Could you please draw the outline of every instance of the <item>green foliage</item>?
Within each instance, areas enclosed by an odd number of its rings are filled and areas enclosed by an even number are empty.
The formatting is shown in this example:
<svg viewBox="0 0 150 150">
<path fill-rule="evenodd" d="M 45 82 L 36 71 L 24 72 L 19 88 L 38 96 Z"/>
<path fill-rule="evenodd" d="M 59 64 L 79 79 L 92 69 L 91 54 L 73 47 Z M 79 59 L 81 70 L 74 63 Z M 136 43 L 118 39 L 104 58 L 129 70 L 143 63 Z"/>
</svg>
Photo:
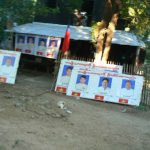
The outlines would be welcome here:
<svg viewBox="0 0 150 150">
<path fill-rule="evenodd" d="M 132 30 L 137 34 L 138 34 L 144 38 L 144 39 L 147 38 L 150 33 L 150 2 L 149 0 L 122 0 L 123 6 L 121 12 L 122 18 L 126 18 L 129 22 L 128 27 L 132 28 L 130 29 Z"/>
<path fill-rule="evenodd" d="M 127 19 L 129 22 L 128 26 L 131 30 L 132 31 L 141 37 L 144 42 L 145 42 L 146 46 L 147 55 L 146 58 L 148 62 L 150 59 L 150 43 L 146 41 L 148 40 L 147 39 L 150 34 L 150 1 L 148 0 L 122 0 L 123 4 L 123 5 L 121 13 L 122 17 Z"/>
<path fill-rule="evenodd" d="M 60 4 L 58 6 L 62 13 L 63 12 L 67 12 L 72 13 L 74 9 L 80 9 L 83 2 L 83 0 L 58 0 L 58 4 Z"/>
<path fill-rule="evenodd" d="M 47 15 L 50 13 L 55 13 L 59 12 L 59 9 L 54 9 L 46 7 L 40 0 L 0 0 L 0 16 L 1 21 L 0 28 L 0 40 L 2 39 L 3 35 L 4 28 L 6 28 L 7 21 L 12 22 L 18 22 L 16 23 L 21 24 L 34 21 L 34 17 L 38 14 L 38 15 L 42 15 L 41 14 L 46 16 Z"/>
<path fill-rule="evenodd" d="M 141 103 L 139 107 L 136 108 L 139 110 L 144 111 L 148 111 L 150 108 L 148 105 Z"/>
<path fill-rule="evenodd" d="M 99 32 L 103 27 L 103 22 L 97 22 L 93 23 L 91 28 L 92 28 L 91 34 L 92 38 L 92 42 L 94 45 L 97 41 L 97 38 L 99 34 Z"/>
<path fill-rule="evenodd" d="M 0 15 L 4 18 L 13 20 L 13 22 L 16 22 L 20 24 L 33 21 L 34 17 L 36 14 L 40 14 L 47 15 L 49 13 L 54 11 L 55 13 L 55 10 L 49 8 L 44 6 L 40 1 L 30 0 L 0 0 Z"/>
<path fill-rule="evenodd" d="M 146 50 L 147 50 L 146 55 L 146 59 L 147 63 L 150 63 L 150 42 L 146 42 L 147 47 Z"/>
</svg>

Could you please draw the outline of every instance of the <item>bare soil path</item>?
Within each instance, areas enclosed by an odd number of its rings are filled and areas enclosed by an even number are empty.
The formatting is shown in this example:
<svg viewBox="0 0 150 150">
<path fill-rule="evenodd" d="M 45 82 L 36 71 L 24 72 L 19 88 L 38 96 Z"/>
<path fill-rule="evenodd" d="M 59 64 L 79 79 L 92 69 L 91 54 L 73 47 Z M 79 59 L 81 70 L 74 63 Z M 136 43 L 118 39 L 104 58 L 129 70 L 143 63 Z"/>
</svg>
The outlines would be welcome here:
<svg viewBox="0 0 150 150">
<path fill-rule="evenodd" d="M 15 85 L 0 84 L 0 150 L 150 150 L 150 111 L 143 111 L 128 107 L 126 113 L 122 113 L 121 110 L 122 106 L 115 104 L 97 102 L 83 99 L 77 100 L 76 98 L 68 97 L 62 94 L 58 94 L 53 92 L 49 92 L 50 87 L 52 82 L 48 74 L 28 72 L 25 71 L 18 74 L 17 81 Z M 73 113 L 69 113 L 65 110 L 60 109 L 56 104 L 60 101 L 65 102 L 65 107 Z"/>
</svg>

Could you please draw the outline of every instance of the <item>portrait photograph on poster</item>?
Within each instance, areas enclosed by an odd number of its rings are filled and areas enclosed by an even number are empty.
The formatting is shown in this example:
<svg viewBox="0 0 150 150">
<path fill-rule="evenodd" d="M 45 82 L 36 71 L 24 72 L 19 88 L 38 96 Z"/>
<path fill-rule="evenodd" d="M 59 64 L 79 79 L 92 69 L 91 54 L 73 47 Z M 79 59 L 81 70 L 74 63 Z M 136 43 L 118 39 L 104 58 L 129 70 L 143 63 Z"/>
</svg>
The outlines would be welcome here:
<svg viewBox="0 0 150 150">
<path fill-rule="evenodd" d="M 24 52 L 28 54 L 33 54 L 34 53 L 35 45 L 35 41 L 36 37 L 32 36 L 27 36 L 27 39 L 26 48 Z"/>
<path fill-rule="evenodd" d="M 104 77 L 100 77 L 99 83 L 99 87 L 98 90 L 100 94 L 105 95 L 110 95 L 111 90 L 112 78 Z"/>
<path fill-rule="evenodd" d="M 38 40 L 38 46 L 36 51 L 36 55 L 43 56 L 44 56 L 47 48 L 47 38 L 40 37 Z"/>
<path fill-rule="evenodd" d="M 79 91 L 84 92 L 87 90 L 89 79 L 89 75 L 79 74 L 78 74 L 76 83 L 75 88 L 76 91 L 81 92 Z"/>
<path fill-rule="evenodd" d="M 110 96 L 112 93 L 111 86 L 112 88 L 112 78 L 108 77 L 101 76 L 100 78 L 99 76 L 99 82 L 97 83 L 99 83 L 97 88 L 97 92 L 96 92 L 94 97 L 96 97 L 93 99 L 97 100 L 101 100 L 102 101 L 106 100 L 108 98 L 105 99 L 105 97 Z"/>
<path fill-rule="evenodd" d="M 55 91 L 59 92 L 66 93 L 70 80 L 73 68 L 73 66 L 69 65 L 61 65 L 61 70 L 59 70 L 59 81 L 57 78 L 57 83 L 55 89 Z"/>
<path fill-rule="evenodd" d="M 23 52 L 25 48 L 25 46 L 26 40 L 25 42 L 26 38 L 25 40 L 25 35 L 17 35 L 17 39 L 16 46 L 15 50 L 21 52 Z"/>
<path fill-rule="evenodd" d="M 76 68 L 74 69 L 73 69 L 71 77 L 67 91 L 67 94 L 68 96 L 81 97 L 85 98 L 87 96 L 89 99 L 89 95 L 88 95 L 90 91 L 89 89 L 90 87 L 91 77 L 88 73 L 84 73 L 84 71 L 82 72 L 83 71 L 79 71 L 81 70 Z"/>
<path fill-rule="evenodd" d="M 69 83 L 68 92 L 67 90 L 67 95 L 78 97 L 81 97 L 85 98 L 89 91 L 88 88 L 89 85 L 87 84 L 89 84 L 90 76 L 86 74 L 87 75 L 83 74 L 77 74 L 73 77 L 75 78 Z M 71 83 L 73 83 L 72 86 L 71 88 Z"/>
<path fill-rule="evenodd" d="M 56 48 L 57 46 L 57 44 L 58 40 L 56 39 L 50 39 L 49 43 L 49 47 L 52 48 Z"/>
<path fill-rule="evenodd" d="M 124 79 L 122 80 L 121 93 L 121 97 L 125 97 L 129 98 L 134 96 L 135 81 L 136 80 L 130 80 Z"/>
<path fill-rule="evenodd" d="M 15 82 L 17 72 L 19 64 L 20 57 L 21 53 L 20 52 L 12 51 L 4 50 L 0 50 L 0 82 L 5 83 L 14 84 Z"/>
<path fill-rule="evenodd" d="M 52 38 L 54 39 L 50 39 L 48 45 L 48 47 L 46 53 L 46 57 L 50 58 L 57 59 L 58 51 L 59 51 L 59 47 L 58 44 L 60 43 L 58 43 L 60 39 Z"/>
<path fill-rule="evenodd" d="M 2 66 L 9 67 L 14 67 L 15 61 L 16 58 L 12 56 L 5 56 L 3 57 Z"/>
<path fill-rule="evenodd" d="M 73 66 L 65 65 L 64 66 L 61 79 L 61 85 L 66 86 L 64 87 L 68 87 L 69 82 L 71 77 Z"/>
</svg>

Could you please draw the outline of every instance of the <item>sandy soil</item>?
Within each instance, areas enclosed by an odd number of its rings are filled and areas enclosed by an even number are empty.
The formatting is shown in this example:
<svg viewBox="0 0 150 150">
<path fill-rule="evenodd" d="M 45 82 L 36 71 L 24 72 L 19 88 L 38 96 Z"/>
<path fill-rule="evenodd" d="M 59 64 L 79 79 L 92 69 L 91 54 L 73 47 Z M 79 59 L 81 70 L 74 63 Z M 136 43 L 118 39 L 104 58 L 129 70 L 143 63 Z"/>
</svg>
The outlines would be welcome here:
<svg viewBox="0 0 150 150">
<path fill-rule="evenodd" d="M 122 114 L 121 110 L 123 106 L 109 103 L 104 103 L 82 99 L 78 99 L 59 94 L 53 92 L 49 92 L 52 82 L 48 74 L 23 71 L 18 74 L 17 80 L 15 85 L 0 84 L 0 150 L 150 150 L 150 111 L 142 111 L 131 107 L 127 107 L 127 112 Z M 64 110 L 59 108 L 57 104 L 60 101 L 64 101 L 66 109 Z"/>
</svg>

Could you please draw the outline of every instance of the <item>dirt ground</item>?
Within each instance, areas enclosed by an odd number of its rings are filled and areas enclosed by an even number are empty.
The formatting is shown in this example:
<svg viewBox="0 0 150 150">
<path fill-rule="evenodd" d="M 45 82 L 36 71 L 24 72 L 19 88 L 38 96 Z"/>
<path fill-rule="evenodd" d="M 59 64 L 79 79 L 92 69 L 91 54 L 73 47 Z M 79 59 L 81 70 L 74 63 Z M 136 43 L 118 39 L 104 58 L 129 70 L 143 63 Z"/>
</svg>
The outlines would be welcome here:
<svg viewBox="0 0 150 150">
<path fill-rule="evenodd" d="M 123 113 L 121 111 L 123 106 L 115 104 L 98 102 L 84 99 L 78 99 L 53 92 L 49 92 L 52 82 L 49 75 L 44 73 L 24 71 L 20 71 L 17 77 L 17 80 L 15 85 L 0 84 L 0 150 L 150 150 L 150 111 L 143 111 L 131 107 L 127 107 L 127 112 Z M 65 109 L 60 109 L 57 104 L 60 100 L 65 103 Z"/>
</svg>

